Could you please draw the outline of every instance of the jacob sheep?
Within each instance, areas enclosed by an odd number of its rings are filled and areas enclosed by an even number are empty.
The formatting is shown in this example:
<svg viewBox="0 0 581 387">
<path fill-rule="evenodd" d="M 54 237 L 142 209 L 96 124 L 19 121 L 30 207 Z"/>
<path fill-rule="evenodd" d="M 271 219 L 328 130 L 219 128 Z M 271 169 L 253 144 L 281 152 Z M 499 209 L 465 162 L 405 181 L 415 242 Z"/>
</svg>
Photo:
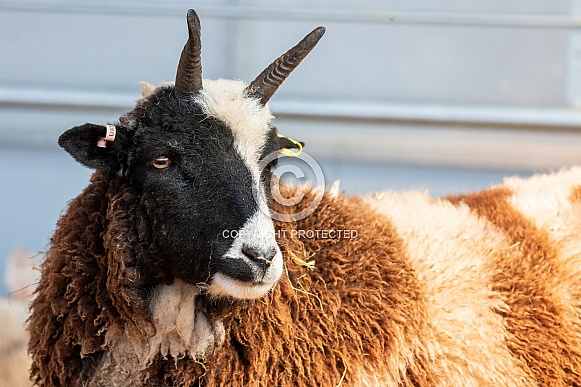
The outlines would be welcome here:
<svg viewBox="0 0 581 387">
<path fill-rule="evenodd" d="M 310 217 L 295 217 L 322 192 L 308 187 L 280 187 L 282 198 L 304 196 L 302 201 L 288 206 L 270 196 L 271 164 L 261 170 L 261 161 L 274 152 L 303 147 L 300 143 L 278 136 L 267 103 L 277 88 L 320 39 L 325 30 L 318 28 L 278 59 L 248 85 L 240 81 L 202 80 L 200 61 L 200 26 L 195 12 L 188 11 L 189 38 L 182 53 L 174 85 L 144 86 L 144 97 L 114 125 L 83 124 L 64 133 L 58 141 L 78 162 L 97 170 L 83 193 L 73 200 L 59 222 L 44 263 L 29 322 L 33 382 L 43 386 L 222 386 L 226 385 L 303 386 L 391 385 L 412 386 L 518 386 L 581 385 L 581 167 L 523 180 L 509 179 L 501 186 L 475 194 L 432 199 L 419 192 L 386 192 L 362 198 L 326 193 Z M 311 238 L 306 231 L 328 231 Z M 223 231 L 236 230 L 236 237 L 229 238 Z M 269 213 L 281 214 L 273 223 Z"/>
</svg>

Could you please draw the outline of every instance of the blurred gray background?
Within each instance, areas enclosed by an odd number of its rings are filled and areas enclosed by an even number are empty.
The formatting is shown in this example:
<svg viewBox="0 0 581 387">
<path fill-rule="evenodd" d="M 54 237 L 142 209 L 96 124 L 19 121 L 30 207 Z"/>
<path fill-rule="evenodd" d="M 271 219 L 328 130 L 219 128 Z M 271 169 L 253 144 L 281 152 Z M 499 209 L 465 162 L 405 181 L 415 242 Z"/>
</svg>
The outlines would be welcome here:
<svg viewBox="0 0 581 387">
<path fill-rule="evenodd" d="M 319 24 L 327 27 L 327 35 L 280 89 L 270 103 L 280 132 L 307 143 L 305 150 L 320 163 L 327 183 L 341 179 L 341 189 L 351 194 L 387 189 L 425 189 L 435 196 L 481 189 L 501 182 L 503 176 L 518 174 L 524 176 L 581 162 L 581 1 L 511 0 L 466 1 L 344 0 L 166 1 L 140 0 L 0 0 L 0 278 L 4 278 L 4 262 L 14 250 L 43 251 L 65 204 L 86 186 L 91 172 L 78 165 L 56 145 L 56 139 L 66 129 L 87 122 L 100 123 L 113 122 L 140 97 L 139 81 L 158 82 L 173 80 L 179 55 L 187 36 L 185 15 L 188 8 L 195 8 L 202 20 L 203 68 L 205 78 L 237 78 L 251 81 L 262 69 Z M 0 295 L 7 294 L 1 280 Z"/>
</svg>

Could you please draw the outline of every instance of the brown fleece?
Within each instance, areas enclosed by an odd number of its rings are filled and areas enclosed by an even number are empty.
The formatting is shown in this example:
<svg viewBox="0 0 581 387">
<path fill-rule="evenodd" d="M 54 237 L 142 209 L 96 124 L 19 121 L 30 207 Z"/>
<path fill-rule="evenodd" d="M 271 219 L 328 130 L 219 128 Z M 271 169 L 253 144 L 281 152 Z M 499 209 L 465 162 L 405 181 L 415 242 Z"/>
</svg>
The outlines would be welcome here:
<svg viewBox="0 0 581 387">
<path fill-rule="evenodd" d="M 103 337 L 98 334 L 104 323 L 100 307 L 111 307 L 111 303 L 102 299 L 98 303 L 96 299 L 97 295 L 105 293 L 105 283 L 106 277 L 101 274 L 98 262 L 103 260 L 105 254 L 101 235 L 105 229 L 106 195 L 107 186 L 100 175 L 94 175 L 90 186 L 80 195 L 70 203 L 68 212 L 57 222 L 57 229 L 51 240 L 51 247 L 42 266 L 42 275 L 31 307 L 33 312 L 27 324 L 30 334 L 29 351 L 32 358 L 31 376 L 38 385 L 47 386 L 70 386 L 99 359 Z M 81 343 L 87 360 L 81 360 Z"/>
<path fill-rule="evenodd" d="M 495 188 L 474 194 L 447 198 L 454 203 L 463 202 L 481 216 L 487 219 L 505 233 L 511 246 L 510 251 L 492 264 L 497 272 L 490 284 L 492 289 L 499 293 L 509 309 L 502 314 L 510 336 L 507 341 L 507 345 L 517 359 L 524 360 L 529 369 L 525 370 L 537 379 L 539 386 L 581 386 L 581 348 L 579 327 L 566 321 L 567 306 L 553 294 L 549 284 L 554 283 L 562 274 L 556 262 L 557 249 L 545 231 L 539 229 L 514 208 L 509 202 L 512 192 L 505 188 Z"/>
<path fill-rule="evenodd" d="M 42 275 L 31 307 L 32 313 L 27 325 L 30 333 L 29 352 L 33 360 L 31 371 L 32 380 L 43 386 L 72 386 L 89 378 L 103 353 L 104 331 L 115 324 L 122 327 L 128 322 L 135 324 L 138 330 L 145 335 L 152 334 L 153 327 L 145 310 L 147 299 L 147 283 L 166 282 L 161 266 L 140 248 L 144 245 L 155 246 L 142 243 L 153 236 L 147 235 L 147 226 L 143 214 L 137 214 L 139 199 L 127 184 L 98 172 L 93 175 L 90 185 L 76 198 L 72 200 L 66 213 L 59 221 L 45 260 L 42 265 Z"/>
</svg>

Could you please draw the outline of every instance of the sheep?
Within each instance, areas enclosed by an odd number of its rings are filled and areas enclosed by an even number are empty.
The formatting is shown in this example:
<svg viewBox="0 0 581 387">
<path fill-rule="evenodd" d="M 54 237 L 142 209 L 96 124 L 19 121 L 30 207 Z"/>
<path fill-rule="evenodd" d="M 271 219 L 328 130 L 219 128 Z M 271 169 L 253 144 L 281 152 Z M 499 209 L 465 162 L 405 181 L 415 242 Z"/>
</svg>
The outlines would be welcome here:
<svg viewBox="0 0 581 387">
<path fill-rule="evenodd" d="M 32 380 L 40 386 L 160 386 L 287 385 L 300 386 L 392 385 L 397 386 L 496 386 L 581 385 L 581 250 L 581 168 L 575 167 L 527 179 L 509 178 L 504 184 L 478 193 L 433 199 L 423 192 L 383 192 L 362 197 L 350 197 L 335 191 L 324 193 L 316 187 L 276 184 L 280 197 L 272 195 L 272 169 L 277 162 L 260 163 L 277 152 L 300 151 L 304 144 L 278 135 L 267 103 L 275 91 L 320 39 L 325 29 L 317 28 L 250 82 L 202 79 L 200 60 L 200 24 L 192 9 L 187 16 L 189 37 L 180 59 L 175 84 L 143 85 L 143 98 L 114 125 L 87 124 L 70 129 L 58 141 L 80 163 L 96 170 L 88 187 L 72 201 L 59 221 L 46 256 L 29 321 Z M 308 216 L 298 216 L 315 201 L 320 202 Z"/>
</svg>

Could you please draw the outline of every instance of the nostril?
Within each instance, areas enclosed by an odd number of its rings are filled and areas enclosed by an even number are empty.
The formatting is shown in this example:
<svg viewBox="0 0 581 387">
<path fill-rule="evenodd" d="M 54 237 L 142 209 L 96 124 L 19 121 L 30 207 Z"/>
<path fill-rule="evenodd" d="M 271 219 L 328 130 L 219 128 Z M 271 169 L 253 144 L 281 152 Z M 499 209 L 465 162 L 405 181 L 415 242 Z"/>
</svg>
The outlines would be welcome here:
<svg viewBox="0 0 581 387">
<path fill-rule="evenodd" d="M 276 250 L 275 248 L 271 248 L 264 254 L 264 258 L 270 262 L 271 261 L 272 261 L 276 254 Z"/>
<path fill-rule="evenodd" d="M 266 250 L 262 249 L 255 248 L 255 247 L 244 244 L 241 249 L 243 254 L 251 260 L 256 263 L 261 267 L 265 267 L 269 266 L 273 259 L 276 254 L 276 250 L 274 248 Z"/>
<path fill-rule="evenodd" d="M 242 245 L 242 251 L 244 255 L 251 259 L 259 259 L 261 255 L 258 249 L 246 245 Z"/>
</svg>

